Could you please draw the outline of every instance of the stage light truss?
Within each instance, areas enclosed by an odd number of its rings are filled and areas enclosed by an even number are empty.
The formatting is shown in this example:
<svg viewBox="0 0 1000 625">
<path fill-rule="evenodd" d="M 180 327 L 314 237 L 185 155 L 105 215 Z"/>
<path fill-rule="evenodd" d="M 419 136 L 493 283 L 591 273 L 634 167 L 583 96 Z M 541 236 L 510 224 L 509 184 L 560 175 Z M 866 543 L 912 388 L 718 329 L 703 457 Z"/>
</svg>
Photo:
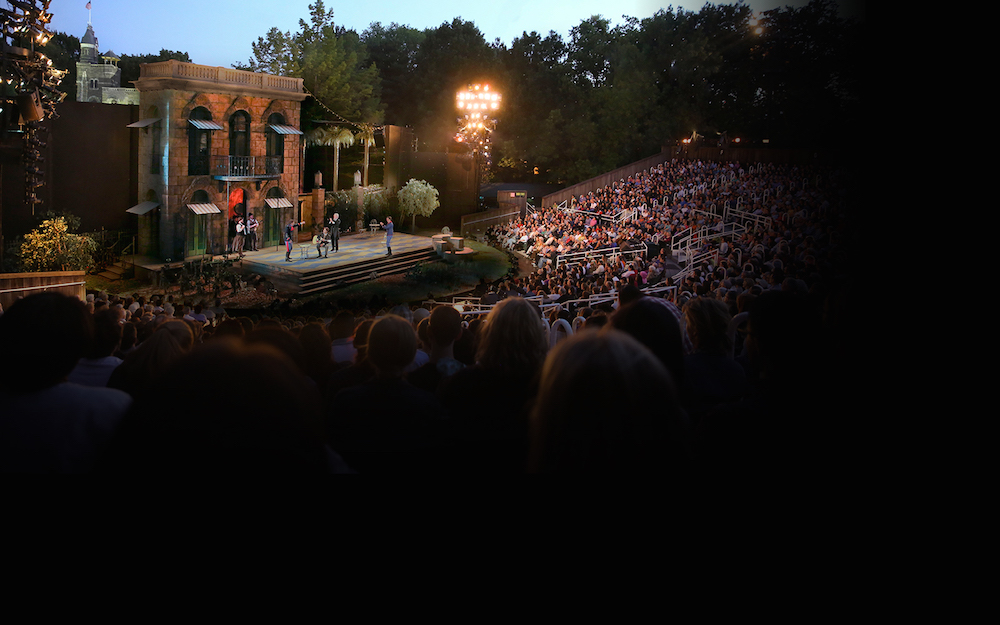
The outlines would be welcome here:
<svg viewBox="0 0 1000 625">
<path fill-rule="evenodd" d="M 2 133 L 15 126 L 23 133 L 24 146 L 23 159 L 25 178 L 25 201 L 32 209 L 43 201 L 35 194 L 44 185 L 43 154 L 46 142 L 40 135 L 44 130 L 41 124 L 45 119 L 58 117 L 54 106 L 67 96 L 57 88 L 67 72 L 53 67 L 51 59 L 35 48 L 45 46 L 53 35 L 47 28 L 53 15 L 48 11 L 51 0 L 6 0 L 7 7 L 0 7 L 0 100 L 4 111 Z"/>
<path fill-rule="evenodd" d="M 456 93 L 456 109 L 461 113 L 457 121 L 459 129 L 454 140 L 467 146 L 474 156 L 483 159 L 487 167 L 491 164 L 491 136 L 496 127 L 497 120 L 496 116 L 501 107 L 502 95 L 491 89 L 489 85 L 476 84 Z"/>
</svg>

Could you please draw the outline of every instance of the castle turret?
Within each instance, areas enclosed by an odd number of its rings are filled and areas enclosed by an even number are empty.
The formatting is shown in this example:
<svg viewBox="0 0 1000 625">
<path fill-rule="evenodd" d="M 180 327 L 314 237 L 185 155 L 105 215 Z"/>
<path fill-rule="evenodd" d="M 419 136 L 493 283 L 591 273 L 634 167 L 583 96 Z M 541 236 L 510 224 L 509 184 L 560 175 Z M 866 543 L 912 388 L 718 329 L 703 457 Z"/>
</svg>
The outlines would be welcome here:
<svg viewBox="0 0 1000 625">
<path fill-rule="evenodd" d="M 88 23 L 87 31 L 81 41 L 81 47 L 80 62 L 83 63 L 95 64 L 99 62 L 98 41 L 93 29 L 92 25 Z"/>
<path fill-rule="evenodd" d="M 114 104 L 137 104 L 139 100 L 138 90 L 121 87 L 121 71 L 118 66 L 119 56 L 110 51 L 100 55 L 98 41 L 91 23 L 88 23 L 87 30 L 80 44 L 80 59 L 77 63 L 77 101 Z"/>
</svg>

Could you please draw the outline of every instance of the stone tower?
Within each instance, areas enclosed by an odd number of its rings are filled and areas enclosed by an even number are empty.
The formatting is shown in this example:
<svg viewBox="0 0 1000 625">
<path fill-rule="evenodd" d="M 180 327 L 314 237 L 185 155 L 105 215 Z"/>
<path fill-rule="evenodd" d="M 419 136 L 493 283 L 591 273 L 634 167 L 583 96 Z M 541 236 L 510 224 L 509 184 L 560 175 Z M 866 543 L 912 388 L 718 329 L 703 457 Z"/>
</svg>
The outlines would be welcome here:
<svg viewBox="0 0 1000 625">
<path fill-rule="evenodd" d="M 137 89 L 121 87 L 121 71 L 117 64 L 119 58 L 112 52 L 101 55 L 99 51 L 98 40 L 91 24 L 88 23 L 87 31 L 81 41 L 81 49 L 80 60 L 77 64 L 77 101 L 113 104 L 139 104 L 139 95 Z"/>
</svg>

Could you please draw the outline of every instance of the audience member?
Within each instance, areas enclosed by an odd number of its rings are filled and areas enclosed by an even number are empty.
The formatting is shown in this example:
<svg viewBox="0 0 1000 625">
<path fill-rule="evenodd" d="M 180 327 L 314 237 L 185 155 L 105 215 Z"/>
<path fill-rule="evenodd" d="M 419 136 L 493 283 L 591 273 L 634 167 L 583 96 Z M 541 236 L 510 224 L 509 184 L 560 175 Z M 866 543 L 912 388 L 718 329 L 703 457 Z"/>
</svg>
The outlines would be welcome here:
<svg viewBox="0 0 1000 625">
<path fill-rule="evenodd" d="M 450 446 L 449 453 L 454 471 L 483 473 L 523 472 L 527 448 L 527 416 L 538 388 L 538 380 L 548 347 L 539 310 L 534 304 L 520 297 L 508 297 L 492 309 L 479 332 L 476 363 L 457 372 L 441 385 L 438 395 L 448 410 Z"/>
<path fill-rule="evenodd" d="M 113 371 L 108 381 L 108 387 L 123 390 L 135 398 L 171 364 L 192 348 L 194 344 L 194 335 L 190 325 L 182 320 L 168 320 L 158 325 L 151 335 Z"/>
<path fill-rule="evenodd" d="M 84 355 L 67 377 L 68 382 L 89 386 L 106 387 L 112 372 L 124 361 L 120 358 L 114 355 L 120 345 L 123 329 L 118 313 L 112 309 L 106 308 L 93 313 L 94 332 L 91 341 Z"/>
<path fill-rule="evenodd" d="M 121 390 L 85 386 L 66 382 L 66 378 L 90 345 L 93 333 L 93 320 L 82 301 L 53 291 L 28 296 L 14 303 L 0 318 L 0 343 L 4 348 L 5 355 L 0 364 L 0 472 L 79 473 L 91 470 L 133 400 Z"/>
<path fill-rule="evenodd" d="M 328 332 L 331 339 L 331 357 L 334 363 L 344 366 L 349 365 L 353 362 L 357 352 L 353 345 L 353 338 L 355 331 L 355 317 L 351 312 L 344 310 L 337 314 L 328 326 Z"/>
<path fill-rule="evenodd" d="M 461 315 L 453 306 L 441 305 L 431 311 L 429 319 L 422 321 L 422 325 L 426 323 L 429 347 L 429 361 L 423 365 L 407 374 L 407 380 L 415 386 L 432 393 L 436 393 L 442 381 L 450 377 L 466 366 L 454 357 L 454 344 L 462 335 Z"/>
<path fill-rule="evenodd" d="M 745 370 L 733 359 L 733 340 L 728 333 L 731 318 L 727 305 L 721 301 L 704 297 L 696 297 L 686 303 L 683 309 L 686 331 L 694 348 L 692 352 L 684 356 L 684 373 L 682 393 L 682 401 L 690 416 L 696 419 L 715 406 L 740 400 L 749 390 Z"/>
<path fill-rule="evenodd" d="M 349 465 L 360 473 L 389 474 L 403 475 L 417 471 L 432 471 L 436 465 L 439 431 L 444 412 L 434 395 L 415 387 L 404 379 L 404 369 L 411 362 L 416 351 L 416 335 L 410 322 L 395 315 L 388 315 L 373 323 L 368 338 L 367 356 L 377 373 L 373 380 L 346 388 L 338 393 L 327 406 L 326 419 L 328 439 L 332 448 L 340 453 Z"/>
<path fill-rule="evenodd" d="M 601 331 L 583 331 L 557 344 L 547 358 L 541 378 L 540 391 L 531 413 L 531 446 L 528 471 L 544 473 L 622 473 L 678 480 L 689 463 L 677 396 L 671 376 L 652 352 L 626 333 L 609 328 Z"/>
</svg>

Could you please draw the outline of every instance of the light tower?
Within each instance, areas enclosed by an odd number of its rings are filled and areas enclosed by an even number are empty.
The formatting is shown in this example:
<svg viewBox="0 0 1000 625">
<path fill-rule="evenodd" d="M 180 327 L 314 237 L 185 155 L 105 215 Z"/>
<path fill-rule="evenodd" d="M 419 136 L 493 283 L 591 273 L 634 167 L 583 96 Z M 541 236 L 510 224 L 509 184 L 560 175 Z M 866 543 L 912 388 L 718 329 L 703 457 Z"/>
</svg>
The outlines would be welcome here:
<svg viewBox="0 0 1000 625">
<path fill-rule="evenodd" d="M 43 158 L 41 150 L 47 144 L 41 135 L 43 119 L 57 117 L 55 105 L 66 96 L 57 88 L 66 72 L 52 67 L 52 61 L 34 47 L 45 45 L 53 35 L 47 28 L 53 15 L 47 11 L 51 0 L 7 0 L 8 8 L 0 7 L 0 27 L 2 31 L 0 42 L 0 119 L 0 132 L 7 132 L 17 126 L 24 138 L 25 200 L 34 215 L 36 205 L 42 202 L 35 192 L 44 185 Z"/>
<path fill-rule="evenodd" d="M 472 153 L 477 183 L 481 180 L 479 170 L 479 163 L 485 163 L 488 167 L 491 162 L 491 137 L 497 122 L 497 115 L 501 107 L 502 96 L 487 84 L 475 84 L 456 93 L 456 108 L 459 113 L 459 130 L 456 135 L 456 141 L 466 145 Z"/>
</svg>

